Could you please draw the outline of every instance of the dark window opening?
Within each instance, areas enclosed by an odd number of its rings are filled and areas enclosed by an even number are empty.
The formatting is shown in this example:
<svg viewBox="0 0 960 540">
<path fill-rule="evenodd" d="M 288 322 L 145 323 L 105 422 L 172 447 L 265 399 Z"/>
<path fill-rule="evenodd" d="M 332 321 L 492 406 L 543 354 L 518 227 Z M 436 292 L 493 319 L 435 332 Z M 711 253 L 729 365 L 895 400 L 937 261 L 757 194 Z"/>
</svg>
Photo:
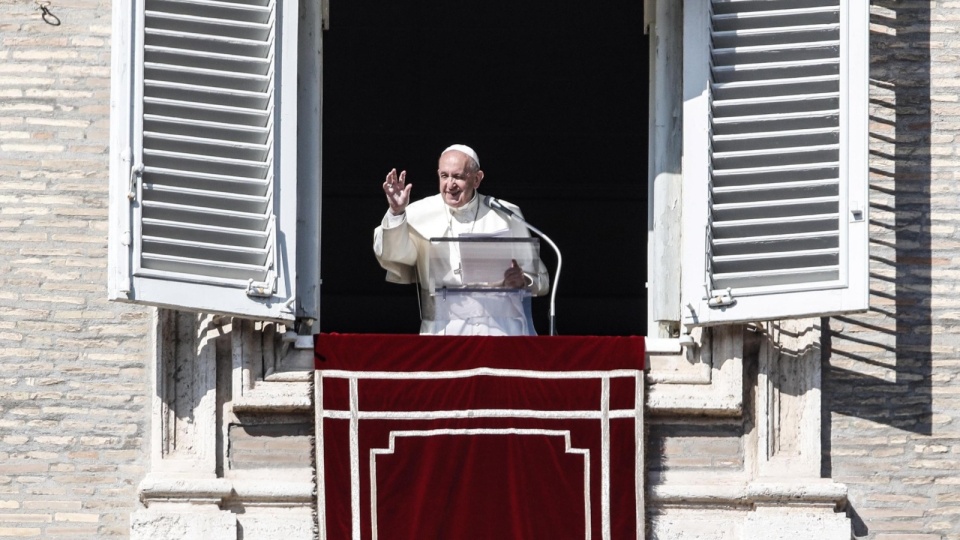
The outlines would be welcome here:
<svg viewBox="0 0 960 540">
<path fill-rule="evenodd" d="M 478 153 L 486 176 L 479 191 L 518 204 L 531 224 L 548 234 L 561 248 L 564 262 L 557 293 L 557 332 L 564 335 L 642 335 L 646 333 L 647 141 L 648 44 L 643 31 L 642 1 L 612 0 L 602 2 L 490 0 L 455 2 L 401 0 L 389 2 L 331 2 L 331 28 L 324 34 L 322 268 L 321 331 L 326 332 L 416 333 L 420 326 L 415 287 L 387 284 L 372 251 L 372 234 L 387 208 L 380 185 L 390 168 L 407 169 L 415 200 L 437 193 L 437 160 L 442 149 L 453 143 L 470 144 Z M 535 327 L 542 336 L 548 333 L 548 296 L 533 299 Z M 557 258 L 544 241 L 541 255 L 553 278 Z"/>
</svg>

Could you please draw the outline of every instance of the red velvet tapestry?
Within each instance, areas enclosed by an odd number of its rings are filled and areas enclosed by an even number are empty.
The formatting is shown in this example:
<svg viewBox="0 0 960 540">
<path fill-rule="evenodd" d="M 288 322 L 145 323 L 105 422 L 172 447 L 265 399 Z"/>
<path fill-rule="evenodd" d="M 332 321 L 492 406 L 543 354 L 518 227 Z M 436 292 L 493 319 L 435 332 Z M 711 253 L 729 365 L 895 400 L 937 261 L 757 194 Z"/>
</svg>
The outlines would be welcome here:
<svg viewBox="0 0 960 540">
<path fill-rule="evenodd" d="M 321 540 L 527 539 L 638 539 L 643 537 L 643 337 L 544 336 L 534 337 L 437 337 L 402 335 L 324 334 L 317 337 L 316 356 L 318 499 Z"/>
</svg>

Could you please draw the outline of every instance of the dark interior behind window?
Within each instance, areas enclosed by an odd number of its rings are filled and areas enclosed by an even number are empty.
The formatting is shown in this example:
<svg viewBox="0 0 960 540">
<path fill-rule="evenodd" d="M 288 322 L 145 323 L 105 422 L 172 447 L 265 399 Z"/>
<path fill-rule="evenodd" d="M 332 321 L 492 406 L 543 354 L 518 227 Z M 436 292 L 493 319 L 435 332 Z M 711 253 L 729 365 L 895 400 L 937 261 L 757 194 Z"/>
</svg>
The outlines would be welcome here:
<svg viewBox="0 0 960 540">
<path fill-rule="evenodd" d="M 407 169 L 415 200 L 437 193 L 436 165 L 439 152 L 451 143 L 465 143 L 477 149 L 486 177 L 479 191 L 519 204 L 528 220 L 549 235 L 562 249 L 564 265 L 557 294 L 557 329 L 559 334 L 644 334 L 646 329 L 647 103 L 648 49 L 642 26 L 642 2 L 635 0 L 576 1 L 572 0 L 474 0 L 455 2 L 432 0 L 359 1 L 331 2 L 331 25 L 324 38 L 323 189 L 321 331 L 415 333 L 420 328 L 415 287 L 388 284 L 371 251 L 372 232 L 387 208 L 380 186 L 390 167 Z M 547 334 L 548 297 L 534 298 L 535 324 L 540 334 Z M 553 275 L 557 260 L 547 244 L 542 243 L 542 257 Z"/>
</svg>

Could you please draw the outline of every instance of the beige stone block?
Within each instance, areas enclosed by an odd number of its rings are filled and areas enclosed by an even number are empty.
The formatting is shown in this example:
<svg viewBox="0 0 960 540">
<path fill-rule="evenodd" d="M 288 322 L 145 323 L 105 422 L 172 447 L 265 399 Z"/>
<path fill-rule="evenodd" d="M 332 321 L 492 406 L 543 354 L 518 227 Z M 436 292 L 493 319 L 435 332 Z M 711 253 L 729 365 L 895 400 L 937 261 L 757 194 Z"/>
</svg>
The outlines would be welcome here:
<svg viewBox="0 0 960 540">
<path fill-rule="evenodd" d="M 37 528 L 24 528 L 0 527 L 0 537 L 29 538 L 41 536 L 41 529 Z"/>
<path fill-rule="evenodd" d="M 0 522 L 10 523 L 14 523 L 18 522 L 23 523 L 45 523 L 51 521 L 51 516 L 48 514 L 10 514 L 0 513 Z"/>
<path fill-rule="evenodd" d="M 82 513 L 63 513 L 59 512 L 54 514 L 54 520 L 57 521 L 76 522 L 91 523 L 96 523 L 100 521 L 100 514 Z"/>
<path fill-rule="evenodd" d="M 135 511 L 131 518 L 130 540 L 154 540 L 158 538 L 192 538 L 208 540 L 237 540 L 237 521 L 235 515 L 227 512 L 204 511 L 199 509 L 193 512 L 184 512 L 158 511 L 148 509 Z"/>
<path fill-rule="evenodd" d="M 875 536 L 875 540 L 940 540 L 943 538 L 938 534 L 915 534 L 883 533 Z"/>
<path fill-rule="evenodd" d="M 907 517 L 914 518 L 924 517 L 924 510 L 921 508 L 859 508 L 858 513 L 861 517 L 870 519 L 897 518 Z"/>
</svg>

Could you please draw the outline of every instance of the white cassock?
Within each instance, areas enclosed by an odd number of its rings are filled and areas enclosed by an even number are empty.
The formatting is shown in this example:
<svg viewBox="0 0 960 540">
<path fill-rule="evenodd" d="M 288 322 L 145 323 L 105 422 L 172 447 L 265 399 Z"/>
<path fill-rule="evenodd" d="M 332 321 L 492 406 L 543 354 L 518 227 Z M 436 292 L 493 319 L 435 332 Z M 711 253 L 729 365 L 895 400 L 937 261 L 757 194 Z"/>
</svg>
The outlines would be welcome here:
<svg viewBox="0 0 960 540">
<path fill-rule="evenodd" d="M 536 335 L 520 294 L 431 295 L 427 279 L 431 238 L 473 236 L 529 237 L 529 232 L 523 224 L 507 218 L 489 207 L 482 195 L 476 193 L 473 199 L 461 208 L 452 208 L 445 203 L 439 194 L 411 203 L 402 216 L 394 216 L 388 211 L 374 233 L 374 252 L 381 266 L 387 271 L 386 281 L 403 284 L 420 283 L 421 334 L 432 335 Z M 536 262 L 537 273 L 531 273 L 529 268 L 524 268 L 530 293 L 536 297 L 549 291 L 549 276 L 539 258 Z M 499 201 L 518 215 L 522 216 L 519 208 L 509 202 Z M 507 261 L 501 271 L 506 271 L 509 266 Z"/>
</svg>

